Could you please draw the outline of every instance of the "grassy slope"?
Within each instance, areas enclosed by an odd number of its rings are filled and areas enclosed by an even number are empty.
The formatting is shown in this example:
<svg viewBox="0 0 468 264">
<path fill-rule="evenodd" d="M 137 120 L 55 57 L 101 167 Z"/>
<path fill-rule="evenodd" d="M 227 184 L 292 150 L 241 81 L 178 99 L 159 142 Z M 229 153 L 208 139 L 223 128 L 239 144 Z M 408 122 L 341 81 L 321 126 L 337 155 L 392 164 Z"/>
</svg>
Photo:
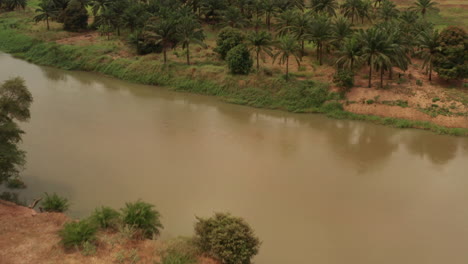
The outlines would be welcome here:
<svg viewBox="0 0 468 264">
<path fill-rule="evenodd" d="M 29 11 L 18 11 L 12 13 L 0 15 L 0 50 L 4 51 L 37 64 L 52 66 L 68 70 L 94 71 L 128 81 L 146 84 L 165 86 L 175 90 L 217 96 L 228 102 L 256 107 L 285 110 L 295 112 L 316 112 L 325 113 L 332 118 L 370 121 L 376 123 L 402 128 L 420 128 L 430 130 L 441 134 L 462 135 L 468 135 L 468 129 L 447 128 L 433 124 L 429 122 L 404 120 L 400 119 L 361 115 L 345 112 L 338 102 L 340 96 L 328 92 L 328 86 L 324 83 L 309 81 L 293 80 L 286 82 L 279 73 L 269 76 L 262 74 L 246 76 L 234 76 L 226 73 L 224 66 L 210 60 L 209 54 L 200 54 L 199 57 L 208 57 L 207 61 L 188 66 L 179 62 L 172 62 L 165 66 L 151 56 L 136 57 L 116 57 L 115 52 L 123 48 L 112 42 L 107 42 L 83 45 L 62 45 L 50 41 L 65 37 L 68 33 L 55 30 L 49 32 L 37 29 L 36 25 L 31 24 L 30 18 L 33 14 Z"/>
</svg>

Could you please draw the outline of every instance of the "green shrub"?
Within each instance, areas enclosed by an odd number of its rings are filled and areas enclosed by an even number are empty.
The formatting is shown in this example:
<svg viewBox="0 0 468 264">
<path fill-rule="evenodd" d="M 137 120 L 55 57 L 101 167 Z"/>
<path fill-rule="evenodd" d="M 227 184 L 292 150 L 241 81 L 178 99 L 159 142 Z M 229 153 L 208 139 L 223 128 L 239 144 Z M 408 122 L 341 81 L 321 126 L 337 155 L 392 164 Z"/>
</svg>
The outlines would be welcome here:
<svg viewBox="0 0 468 264">
<path fill-rule="evenodd" d="M 373 104 L 376 102 L 372 99 L 370 99 L 366 101 L 366 104 Z"/>
<path fill-rule="evenodd" d="M 250 55 L 250 53 L 245 45 L 241 44 L 233 48 L 227 53 L 226 60 L 231 73 L 236 74 L 247 74 L 250 72 L 253 65 L 253 61 Z"/>
<path fill-rule="evenodd" d="M 229 214 L 217 213 L 212 217 L 207 219 L 199 218 L 195 226 L 195 242 L 201 251 L 216 259 L 217 259 L 226 264 L 249 264 L 252 257 L 258 253 L 260 242 L 252 229 L 242 218 L 234 217 Z"/>
<path fill-rule="evenodd" d="M 68 199 L 61 197 L 55 193 L 54 192 L 51 196 L 47 193 L 45 193 L 45 197 L 43 201 L 42 202 L 42 207 L 44 211 L 49 212 L 64 212 L 68 210 L 69 208 L 69 203 Z"/>
<path fill-rule="evenodd" d="M 111 228 L 117 228 L 119 221 L 120 213 L 112 208 L 104 206 L 103 207 L 97 208 L 90 217 L 91 221 L 99 227 L 104 229 Z"/>
<path fill-rule="evenodd" d="M 213 50 L 218 53 L 219 53 L 222 59 L 225 59 L 227 55 L 230 50 L 243 42 L 245 38 L 245 35 L 240 30 L 233 28 L 229 27 L 225 27 L 219 32 L 217 40 L 217 47 Z"/>
<path fill-rule="evenodd" d="M 91 256 L 96 254 L 97 248 L 96 250 L 96 245 L 89 241 L 87 241 L 82 244 L 82 252 L 81 250 L 82 255 L 87 256 Z"/>
<path fill-rule="evenodd" d="M 423 84 L 424 83 L 420 80 L 416 80 L 416 84 L 419 86 L 422 86 Z"/>
<path fill-rule="evenodd" d="M 69 31 L 76 32 L 81 31 L 87 29 L 88 23 L 88 13 L 85 7 L 77 0 L 71 0 L 65 10 L 64 15 L 64 30 Z"/>
<path fill-rule="evenodd" d="M 337 102 L 330 102 L 326 103 L 321 107 L 322 111 L 326 113 L 338 111 L 343 111 L 343 105 L 341 103 Z"/>
<path fill-rule="evenodd" d="M 151 238 L 159 235 L 160 231 L 163 227 L 160 221 L 160 213 L 156 210 L 155 210 L 153 205 L 144 202 L 139 200 L 133 203 L 126 203 L 126 207 L 122 209 L 122 218 L 123 224 L 128 225 L 132 227 L 137 229 L 142 237 L 147 238 Z"/>
<path fill-rule="evenodd" d="M 432 99 L 432 103 L 433 101 L 434 103 L 440 101 L 440 98 L 436 97 Z"/>
<path fill-rule="evenodd" d="M 347 70 L 339 70 L 334 74 L 333 79 L 333 81 L 335 84 L 336 85 L 345 91 L 346 91 L 353 87 L 354 85 L 354 72 Z"/>
<path fill-rule="evenodd" d="M 59 236 L 61 237 L 61 241 L 62 245 L 66 248 L 81 247 L 87 242 L 91 243 L 96 240 L 96 236 L 97 228 L 92 224 L 89 221 L 83 220 L 76 222 L 69 222 L 64 225 L 63 229 L 59 231 Z"/>
</svg>

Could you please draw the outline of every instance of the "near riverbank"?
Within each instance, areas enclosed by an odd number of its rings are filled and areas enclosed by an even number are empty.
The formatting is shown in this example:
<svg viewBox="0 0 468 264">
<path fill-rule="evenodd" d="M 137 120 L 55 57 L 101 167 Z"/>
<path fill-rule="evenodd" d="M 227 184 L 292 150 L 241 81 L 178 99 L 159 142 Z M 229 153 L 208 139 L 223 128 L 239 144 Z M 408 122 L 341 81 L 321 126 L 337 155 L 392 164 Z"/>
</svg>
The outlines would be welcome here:
<svg viewBox="0 0 468 264">
<path fill-rule="evenodd" d="M 357 78 L 356 85 L 347 95 L 340 95 L 334 86 L 330 86 L 334 68 L 325 66 L 318 68 L 311 64 L 301 71 L 294 73 L 292 80 L 286 81 L 278 72 L 280 67 L 267 60 L 264 72 L 245 76 L 235 76 L 227 73 L 225 65 L 215 59 L 216 55 L 212 53 L 213 42 L 207 50 L 196 49 L 194 59 L 207 57 L 207 60 L 196 62 L 192 65 L 185 65 L 174 51 L 169 64 L 163 65 L 158 54 L 139 56 L 132 54 L 125 42 L 121 40 L 106 42 L 105 38 L 93 33 L 66 33 L 57 29 L 46 33 L 30 21 L 32 10 L 17 11 L 0 15 L 0 50 L 36 64 L 51 66 L 69 70 L 77 70 L 97 72 L 127 81 L 151 85 L 164 86 L 177 91 L 216 96 L 227 102 L 261 108 L 275 109 L 303 113 L 323 113 L 332 118 L 360 120 L 401 128 L 417 128 L 429 130 L 437 133 L 464 136 L 468 135 L 468 92 L 466 88 L 444 88 L 437 84 L 414 85 L 419 79 L 416 66 L 412 66 L 407 74 L 410 78 L 388 83 L 387 89 L 372 89 L 364 88 L 365 78 Z"/>
<path fill-rule="evenodd" d="M 158 240 L 135 240 L 124 238 L 121 233 L 102 231 L 98 234 L 98 246 L 96 252 L 88 252 L 76 250 L 64 250 L 60 243 L 60 238 L 58 233 L 63 227 L 65 223 L 72 220 L 63 213 L 38 213 L 31 209 L 8 202 L 0 200 L 0 263 L 10 264 L 29 263 L 34 263 L 38 264 L 43 263 L 92 263 L 96 264 L 107 263 L 156 263 L 161 260 L 160 252 L 164 247 L 164 243 Z M 210 259 L 204 258 L 200 258 L 197 264 L 215 264 L 216 262 Z"/>
</svg>

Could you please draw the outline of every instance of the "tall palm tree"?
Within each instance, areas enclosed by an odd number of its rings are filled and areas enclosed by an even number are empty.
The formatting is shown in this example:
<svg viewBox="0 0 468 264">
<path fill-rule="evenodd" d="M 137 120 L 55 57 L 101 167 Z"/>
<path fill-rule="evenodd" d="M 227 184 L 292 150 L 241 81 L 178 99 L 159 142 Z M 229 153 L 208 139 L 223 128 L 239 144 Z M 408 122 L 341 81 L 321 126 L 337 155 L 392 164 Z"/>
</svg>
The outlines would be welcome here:
<svg viewBox="0 0 468 264">
<path fill-rule="evenodd" d="M 426 12 L 429 11 L 433 11 L 438 10 L 435 6 L 439 3 L 435 2 L 431 1 L 433 0 L 416 0 L 411 8 L 411 9 L 419 12 L 422 14 L 423 18 L 425 18 Z"/>
<path fill-rule="evenodd" d="M 349 70 L 354 71 L 355 67 L 361 62 L 361 48 L 362 50 L 361 42 L 354 35 L 353 37 L 345 39 L 342 49 L 338 53 L 338 57 L 335 63 L 338 68 L 348 69 Z"/>
<path fill-rule="evenodd" d="M 422 49 L 418 53 L 421 55 L 424 61 L 423 65 L 423 69 L 425 69 L 429 76 L 429 81 L 433 80 L 432 79 L 433 61 L 436 55 L 440 48 L 439 36 L 439 32 L 436 30 L 427 30 L 421 32 L 417 41 L 417 45 Z"/>
<path fill-rule="evenodd" d="M 332 37 L 332 24 L 327 16 L 318 16 L 314 22 L 313 22 L 311 27 L 308 33 L 305 38 L 314 42 L 316 46 L 316 55 L 320 65 L 322 65 L 323 59 L 323 48 Z"/>
<path fill-rule="evenodd" d="M 49 18 L 50 19 L 54 17 L 58 14 L 58 10 L 54 4 L 55 3 L 51 0 L 44 0 L 39 3 L 38 8 L 34 11 L 39 14 L 34 17 L 34 21 L 37 22 L 42 21 L 46 21 L 47 30 L 50 30 L 49 22 Z"/>
<path fill-rule="evenodd" d="M 372 4 L 371 0 L 363 0 L 360 7 L 358 11 L 359 16 L 361 19 L 362 24 L 364 24 L 364 20 L 366 19 L 370 21 L 371 21 L 373 11 Z"/>
<path fill-rule="evenodd" d="M 286 35 L 282 37 L 278 40 L 277 47 L 278 51 L 274 56 L 274 62 L 279 56 L 279 63 L 282 64 L 286 64 L 286 79 L 290 78 L 289 77 L 289 61 L 291 56 L 295 59 L 299 66 L 300 64 L 300 47 L 295 37 L 291 35 Z"/>
<path fill-rule="evenodd" d="M 359 11 L 362 6 L 363 3 L 362 0 L 345 0 L 343 4 L 340 7 L 341 11 L 343 15 L 344 16 L 351 19 L 351 21 L 354 25 L 354 19 L 358 20 L 360 15 Z"/>
<path fill-rule="evenodd" d="M 272 48 L 272 47 L 274 43 L 271 34 L 264 31 L 260 31 L 262 32 L 252 32 L 251 34 L 247 35 L 246 41 L 249 48 L 249 51 L 254 51 L 256 56 L 257 70 L 258 73 L 260 68 L 259 65 L 259 61 L 260 57 L 264 54 L 266 54 L 272 57 L 273 57 Z"/>
<path fill-rule="evenodd" d="M 271 31 L 271 17 L 277 12 L 277 8 L 276 4 L 274 0 L 261 0 L 262 9 L 265 13 L 265 21 L 269 31 L 270 29 Z"/>
<path fill-rule="evenodd" d="M 395 3 L 390 0 L 384 0 L 379 8 L 377 12 L 377 16 L 385 21 L 388 21 L 394 18 L 398 17 L 399 11 L 396 7 Z"/>
<path fill-rule="evenodd" d="M 336 0 L 311 0 L 311 5 L 313 10 L 314 10 L 318 13 L 325 13 L 331 16 L 336 16 L 336 11 L 335 11 L 339 6 Z"/>
<path fill-rule="evenodd" d="M 292 24 L 293 24 L 297 16 L 297 11 L 293 9 L 289 9 L 281 13 L 276 16 L 276 30 L 279 36 L 282 36 L 286 34 L 290 33 Z"/>
<path fill-rule="evenodd" d="M 369 88 L 373 87 L 372 86 L 372 69 L 381 70 L 381 73 L 391 65 L 391 60 L 389 56 L 392 51 L 392 48 L 387 36 L 386 33 L 374 27 L 372 27 L 365 31 L 361 29 L 358 34 L 358 40 L 360 40 L 362 45 L 362 51 L 361 60 L 366 61 L 369 67 Z M 381 87 L 383 83 L 383 74 L 381 74 Z"/>
<path fill-rule="evenodd" d="M 223 26 L 229 26 L 235 28 L 242 28 L 246 26 L 247 22 L 244 16 L 241 12 L 240 9 L 235 7 L 231 6 L 223 12 Z"/>
<path fill-rule="evenodd" d="M 298 13 L 291 26 L 290 25 L 291 33 L 295 35 L 297 40 L 301 43 L 301 60 L 305 53 L 305 37 L 312 24 L 312 18 L 309 13 Z"/>
<path fill-rule="evenodd" d="M 167 50 L 174 47 L 177 43 L 176 42 L 176 21 L 172 19 L 168 19 L 160 20 L 156 17 L 150 18 L 145 28 L 144 34 L 146 35 L 146 39 L 152 43 L 156 45 L 160 44 L 162 48 L 164 59 L 164 64 L 168 63 L 167 62 Z"/>
<path fill-rule="evenodd" d="M 187 65 L 190 65 L 190 44 L 193 43 L 205 47 L 207 46 L 204 43 L 205 36 L 201 25 L 195 18 L 191 17 L 184 17 L 178 22 L 176 31 L 177 37 L 182 46 L 183 49 L 186 49 L 186 53 Z"/>
<path fill-rule="evenodd" d="M 340 49 L 345 39 L 352 35 L 353 31 L 352 26 L 348 19 L 347 19 L 343 17 L 339 17 L 333 22 L 332 27 L 332 39 L 331 44 L 336 48 Z"/>
</svg>

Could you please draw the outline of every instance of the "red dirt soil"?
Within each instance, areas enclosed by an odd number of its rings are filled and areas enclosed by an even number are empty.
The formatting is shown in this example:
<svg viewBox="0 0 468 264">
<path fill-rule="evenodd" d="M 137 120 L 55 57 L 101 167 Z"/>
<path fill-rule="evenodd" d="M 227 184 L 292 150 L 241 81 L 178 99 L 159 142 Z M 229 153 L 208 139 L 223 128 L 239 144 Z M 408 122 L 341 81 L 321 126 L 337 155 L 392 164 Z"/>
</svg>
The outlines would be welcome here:
<svg viewBox="0 0 468 264">
<path fill-rule="evenodd" d="M 76 250 L 65 251 L 60 244 L 60 240 L 58 232 L 66 221 L 73 221 L 65 215 L 60 213 L 38 213 L 31 209 L 0 200 L 0 264 L 39 264 L 43 263 L 52 264 L 71 264 L 84 263 L 88 264 L 121 263 L 125 263 L 154 264 L 159 262 L 158 249 L 163 248 L 163 243 L 155 240 L 130 240 L 123 238 L 119 233 L 112 233 L 102 232 L 98 234 L 97 252 L 91 256 L 85 256 L 80 252 Z M 207 258 L 200 258 L 198 264 L 218 264 L 214 261 Z M 137 254 L 138 262 L 132 262 L 130 255 Z"/>
</svg>

